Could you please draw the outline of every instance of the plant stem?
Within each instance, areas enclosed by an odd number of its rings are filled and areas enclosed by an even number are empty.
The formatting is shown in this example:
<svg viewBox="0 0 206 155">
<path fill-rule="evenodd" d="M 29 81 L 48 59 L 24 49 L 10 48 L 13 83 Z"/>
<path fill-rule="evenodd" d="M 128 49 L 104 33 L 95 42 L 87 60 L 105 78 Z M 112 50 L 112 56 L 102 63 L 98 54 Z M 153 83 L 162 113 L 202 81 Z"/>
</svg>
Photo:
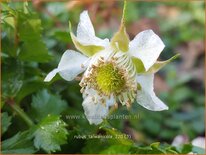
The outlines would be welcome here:
<svg viewBox="0 0 206 155">
<path fill-rule="evenodd" d="M 33 122 L 25 112 L 16 104 L 11 104 L 12 109 L 24 120 L 29 127 L 33 126 L 35 124 Z"/>
<path fill-rule="evenodd" d="M 127 0 L 124 0 L 124 4 L 122 16 L 121 25 L 124 25 L 125 24 L 125 20 L 126 16 L 125 18 L 126 14 L 127 2 Z"/>
</svg>

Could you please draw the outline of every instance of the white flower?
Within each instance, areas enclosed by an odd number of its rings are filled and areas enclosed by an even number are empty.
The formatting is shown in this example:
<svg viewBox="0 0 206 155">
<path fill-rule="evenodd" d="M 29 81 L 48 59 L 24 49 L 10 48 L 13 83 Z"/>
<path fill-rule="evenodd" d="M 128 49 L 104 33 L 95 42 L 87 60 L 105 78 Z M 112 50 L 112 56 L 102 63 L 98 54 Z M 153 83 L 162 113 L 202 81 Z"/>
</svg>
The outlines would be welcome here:
<svg viewBox="0 0 206 155">
<path fill-rule="evenodd" d="M 198 137 L 194 139 L 193 138 L 192 142 L 191 142 L 193 146 L 195 146 L 205 149 L 205 137 Z"/>
<path fill-rule="evenodd" d="M 157 59 L 165 46 L 161 39 L 151 30 L 146 30 L 140 33 L 130 42 L 124 26 L 124 22 L 123 20 L 119 30 L 111 40 L 107 39 L 101 39 L 95 36 L 95 32 L 87 11 L 83 11 L 80 16 L 80 21 L 77 28 L 77 37 L 71 31 L 71 37 L 77 49 L 83 53 L 81 53 L 71 50 L 67 50 L 63 55 L 57 68 L 50 72 L 45 79 L 46 82 L 50 81 L 58 72 L 61 77 L 68 81 L 72 80 L 79 74 L 84 72 L 83 77 L 80 83 L 82 88 L 81 91 L 83 94 L 83 107 L 87 118 L 91 124 L 98 124 L 102 122 L 104 118 L 108 115 L 109 107 L 114 105 L 119 102 L 129 107 L 135 100 L 146 109 L 156 111 L 166 110 L 169 108 L 154 94 L 153 87 L 154 73 L 156 72 L 166 64 L 176 57 L 174 57 L 166 61 L 160 62 Z"/>
</svg>

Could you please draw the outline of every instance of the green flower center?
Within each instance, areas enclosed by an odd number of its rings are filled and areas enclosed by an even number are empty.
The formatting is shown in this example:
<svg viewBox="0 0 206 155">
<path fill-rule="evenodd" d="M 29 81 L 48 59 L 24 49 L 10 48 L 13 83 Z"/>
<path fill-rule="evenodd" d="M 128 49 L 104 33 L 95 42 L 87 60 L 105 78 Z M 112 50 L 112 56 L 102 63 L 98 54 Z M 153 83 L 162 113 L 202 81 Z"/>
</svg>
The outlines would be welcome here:
<svg viewBox="0 0 206 155">
<path fill-rule="evenodd" d="M 97 68 L 96 73 L 96 83 L 98 87 L 103 93 L 108 94 L 114 93 L 116 94 L 120 93 L 123 88 L 124 88 L 125 84 L 126 83 L 122 72 L 111 63 L 107 63 Z"/>
</svg>

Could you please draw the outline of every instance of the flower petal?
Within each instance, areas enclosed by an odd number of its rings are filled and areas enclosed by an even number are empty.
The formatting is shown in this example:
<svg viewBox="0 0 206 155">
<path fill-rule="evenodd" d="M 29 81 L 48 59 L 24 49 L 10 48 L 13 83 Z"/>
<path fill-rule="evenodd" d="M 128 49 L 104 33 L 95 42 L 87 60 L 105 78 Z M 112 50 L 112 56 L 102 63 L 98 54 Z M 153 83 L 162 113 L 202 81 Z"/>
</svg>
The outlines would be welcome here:
<svg viewBox="0 0 206 155">
<path fill-rule="evenodd" d="M 192 145 L 195 146 L 205 149 L 205 137 L 198 137 L 192 140 Z"/>
<path fill-rule="evenodd" d="M 141 90 L 138 90 L 136 98 L 137 102 L 144 107 L 149 110 L 156 111 L 168 110 L 167 104 L 166 106 L 157 96 L 156 96 L 154 92 L 153 87 L 154 74 L 148 74 L 150 75 L 145 75 L 137 76 L 137 81 L 140 85 L 141 86 Z"/>
<path fill-rule="evenodd" d="M 92 24 L 88 14 L 88 11 L 83 11 L 80 16 L 80 21 L 77 28 L 77 38 L 81 44 L 86 45 L 91 45 L 102 46 L 104 47 L 108 45 L 109 41 L 110 40 L 106 39 L 103 40 L 95 36 L 95 32 Z"/>
<path fill-rule="evenodd" d="M 164 48 L 165 46 L 161 39 L 160 40 L 159 36 L 155 34 L 152 30 L 146 30 L 141 32 L 130 42 L 129 47 L 129 54 L 132 56 L 139 58 L 143 63 L 146 70 L 147 71 L 156 61 L 160 54 Z"/>
<path fill-rule="evenodd" d="M 87 57 L 79 53 L 72 50 L 66 50 L 62 56 L 62 57 L 58 66 L 59 67 L 55 69 L 48 74 L 44 81 L 48 82 L 57 74 L 55 73 L 59 73 L 61 77 L 68 81 L 70 81 L 74 79 L 77 75 L 81 73 L 85 70 L 86 70 L 89 60 Z"/>
<path fill-rule="evenodd" d="M 102 50 L 109 45 L 109 40 L 107 39 L 101 39 L 95 36 L 95 32 L 92 24 L 87 11 L 83 11 L 80 16 L 80 21 L 77 28 L 77 36 L 75 36 L 72 32 L 71 23 L 70 26 L 70 33 L 72 40 L 75 45 L 76 48 L 83 53 L 88 56 L 91 56 L 98 52 Z"/>
<path fill-rule="evenodd" d="M 48 82 L 51 81 L 56 74 L 57 72 L 58 74 L 58 69 L 55 69 L 53 70 L 48 74 L 44 80 L 44 82 Z"/>
<path fill-rule="evenodd" d="M 88 120 L 90 124 L 94 124 L 96 125 L 100 124 L 103 120 L 108 114 L 109 110 L 109 107 L 114 105 L 115 101 L 114 97 L 112 96 L 109 98 L 105 96 L 99 96 L 96 90 L 87 87 L 84 93 L 83 94 L 83 99 L 84 97 L 83 105 L 82 103 L 85 113 L 85 115 Z M 101 102 L 104 100 L 104 103 Z"/>
<path fill-rule="evenodd" d="M 90 35 L 93 36 L 95 36 L 95 33 L 94 28 L 88 14 L 88 11 L 84 10 L 86 11 L 83 11 L 80 15 L 80 21 L 77 28 L 77 37 L 80 38 Z"/>
<path fill-rule="evenodd" d="M 106 106 L 102 104 L 100 103 L 102 102 L 97 101 L 97 103 L 94 102 L 92 98 L 92 96 L 89 96 L 84 99 L 83 104 L 82 103 L 85 113 L 86 117 L 88 120 L 90 124 L 94 124 L 96 125 L 100 124 L 107 115 L 108 113 L 108 108 L 109 110 L 108 106 Z"/>
</svg>

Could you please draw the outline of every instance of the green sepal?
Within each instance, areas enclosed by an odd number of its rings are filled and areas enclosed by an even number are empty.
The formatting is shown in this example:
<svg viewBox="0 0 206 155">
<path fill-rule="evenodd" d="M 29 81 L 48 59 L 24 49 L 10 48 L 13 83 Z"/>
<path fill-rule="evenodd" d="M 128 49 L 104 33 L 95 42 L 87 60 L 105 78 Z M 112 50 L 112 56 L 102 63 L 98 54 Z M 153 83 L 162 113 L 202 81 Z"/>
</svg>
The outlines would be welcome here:
<svg viewBox="0 0 206 155">
<path fill-rule="evenodd" d="M 136 69 L 136 72 L 139 73 L 144 73 L 145 72 L 145 68 L 142 62 L 139 58 L 133 57 L 132 56 L 132 61 Z"/>
<path fill-rule="evenodd" d="M 165 61 L 157 61 L 146 73 L 145 71 L 146 75 L 148 73 L 156 73 L 157 72 L 166 65 L 172 61 L 176 59 L 180 56 L 180 54 L 176 54 L 176 55 Z"/>
<path fill-rule="evenodd" d="M 122 18 L 121 23 L 119 30 L 113 37 L 111 41 L 111 46 L 115 49 L 119 48 L 121 51 L 126 52 L 128 51 L 129 47 L 129 41 L 130 43 L 129 37 L 126 31 L 125 25 L 125 21 L 126 5 L 126 0 L 124 2 L 124 6 Z"/>
<path fill-rule="evenodd" d="M 77 50 L 78 50 L 84 54 L 85 55 L 89 57 L 92 56 L 100 51 L 104 49 L 104 48 L 103 46 L 89 45 L 83 45 L 78 41 L 76 37 L 73 33 L 72 30 L 71 24 L 69 21 L 69 25 L 70 35 L 72 40 Z"/>
<path fill-rule="evenodd" d="M 116 49 L 117 48 L 119 48 L 121 51 L 126 52 L 128 51 L 129 45 L 130 40 L 129 39 L 128 35 L 126 31 L 126 29 L 123 23 L 122 23 L 119 30 L 114 36 L 111 41 L 111 46 Z"/>
</svg>

